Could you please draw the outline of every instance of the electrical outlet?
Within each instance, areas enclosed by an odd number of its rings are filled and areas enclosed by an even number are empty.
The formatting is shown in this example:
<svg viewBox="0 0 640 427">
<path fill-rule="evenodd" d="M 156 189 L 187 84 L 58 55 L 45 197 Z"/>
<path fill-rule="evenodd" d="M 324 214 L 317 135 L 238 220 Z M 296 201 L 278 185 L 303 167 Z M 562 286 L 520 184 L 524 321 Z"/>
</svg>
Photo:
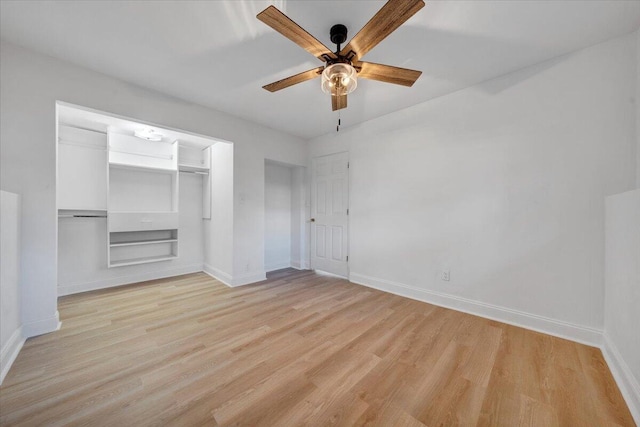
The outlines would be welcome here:
<svg viewBox="0 0 640 427">
<path fill-rule="evenodd" d="M 450 281 L 450 270 L 448 269 L 446 269 L 442 271 L 441 275 L 441 279 L 444 281 Z"/>
</svg>

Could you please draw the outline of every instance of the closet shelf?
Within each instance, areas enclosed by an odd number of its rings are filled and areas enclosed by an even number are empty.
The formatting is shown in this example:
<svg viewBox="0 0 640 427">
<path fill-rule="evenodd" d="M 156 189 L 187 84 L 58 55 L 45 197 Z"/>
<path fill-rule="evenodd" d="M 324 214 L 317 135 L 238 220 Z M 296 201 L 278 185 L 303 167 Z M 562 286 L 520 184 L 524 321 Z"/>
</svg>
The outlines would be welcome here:
<svg viewBox="0 0 640 427">
<path fill-rule="evenodd" d="M 209 168 L 202 165 L 190 164 L 179 164 L 178 167 L 180 172 L 188 172 L 197 173 L 208 174 L 209 172 Z"/>
<path fill-rule="evenodd" d="M 178 215 L 179 211 L 121 211 L 111 210 L 110 209 L 109 214 L 130 214 L 149 215 L 170 214 Z"/>
<path fill-rule="evenodd" d="M 142 240 L 125 242 L 111 243 L 110 246 L 111 247 L 134 246 L 155 244 L 170 243 L 177 242 L 177 239 L 156 239 L 152 240 Z"/>
<path fill-rule="evenodd" d="M 109 162 L 109 166 L 115 168 L 120 169 L 133 170 L 154 172 L 170 174 L 174 174 L 178 171 L 176 169 L 172 169 L 156 167 L 152 166 L 134 165 L 130 164 L 113 162 Z"/>
<path fill-rule="evenodd" d="M 106 219 L 107 214 L 107 210 L 93 209 L 58 209 L 58 218 L 81 217 L 105 217 Z"/>
<path fill-rule="evenodd" d="M 174 154 L 170 154 L 152 153 L 141 151 L 133 151 L 120 149 L 116 148 L 109 144 L 109 151 L 114 153 L 118 153 L 131 156 L 137 156 L 153 158 L 170 160 L 174 158 Z M 175 143 L 165 142 L 159 142 L 162 144 L 172 145 Z"/>
<path fill-rule="evenodd" d="M 110 267 L 116 267 L 149 263 L 155 262 L 172 260 L 178 258 L 177 255 L 161 255 L 163 256 L 158 256 L 128 259 L 120 261 L 111 261 Z"/>
<path fill-rule="evenodd" d="M 58 218 L 107 218 L 106 214 L 102 215 L 92 214 L 58 214 Z"/>
</svg>

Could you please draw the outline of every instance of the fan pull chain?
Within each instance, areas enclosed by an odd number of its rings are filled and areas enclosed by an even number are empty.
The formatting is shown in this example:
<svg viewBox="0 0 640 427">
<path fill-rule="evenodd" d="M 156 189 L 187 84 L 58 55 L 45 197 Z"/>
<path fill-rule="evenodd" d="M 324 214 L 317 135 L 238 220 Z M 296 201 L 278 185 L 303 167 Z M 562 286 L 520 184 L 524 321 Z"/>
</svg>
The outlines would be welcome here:
<svg viewBox="0 0 640 427">
<path fill-rule="evenodd" d="M 336 127 L 336 132 L 339 132 L 339 129 L 341 125 L 341 114 L 339 109 L 338 114 L 338 123 Z"/>
</svg>

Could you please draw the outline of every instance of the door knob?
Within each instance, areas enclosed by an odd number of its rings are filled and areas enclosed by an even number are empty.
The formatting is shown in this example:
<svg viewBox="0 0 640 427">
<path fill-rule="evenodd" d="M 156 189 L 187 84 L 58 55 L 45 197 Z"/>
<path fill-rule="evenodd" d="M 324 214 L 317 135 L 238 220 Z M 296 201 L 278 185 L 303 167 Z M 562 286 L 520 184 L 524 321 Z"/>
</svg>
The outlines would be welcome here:
<svg viewBox="0 0 640 427">
<path fill-rule="evenodd" d="M 310 221 L 311 222 L 315 222 L 315 218 L 311 218 Z"/>
</svg>

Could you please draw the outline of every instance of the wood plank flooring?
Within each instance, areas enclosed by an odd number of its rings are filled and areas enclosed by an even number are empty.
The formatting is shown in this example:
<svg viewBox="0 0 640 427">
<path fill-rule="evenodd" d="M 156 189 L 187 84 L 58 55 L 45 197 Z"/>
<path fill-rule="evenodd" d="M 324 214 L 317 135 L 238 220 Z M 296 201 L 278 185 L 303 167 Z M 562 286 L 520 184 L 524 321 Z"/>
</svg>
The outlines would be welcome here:
<svg viewBox="0 0 640 427">
<path fill-rule="evenodd" d="M 287 269 L 274 274 L 264 283 L 231 289 L 202 273 L 60 298 L 59 309 L 63 324 L 61 331 L 29 339 L 0 388 L 0 425 L 185 426 L 196 425 L 295 426 L 304 425 L 459 426 L 634 426 L 633 420 L 598 349 L 355 285 L 344 280 Z"/>
</svg>

